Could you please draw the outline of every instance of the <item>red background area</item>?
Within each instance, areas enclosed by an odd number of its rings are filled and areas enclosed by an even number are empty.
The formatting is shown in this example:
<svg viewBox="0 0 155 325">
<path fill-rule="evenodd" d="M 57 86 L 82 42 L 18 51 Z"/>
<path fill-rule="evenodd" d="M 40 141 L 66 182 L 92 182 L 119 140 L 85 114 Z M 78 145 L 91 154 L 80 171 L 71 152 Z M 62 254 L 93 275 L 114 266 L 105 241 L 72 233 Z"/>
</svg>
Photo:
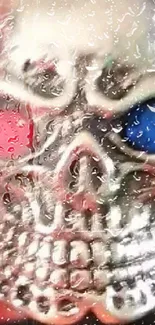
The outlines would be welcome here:
<svg viewBox="0 0 155 325">
<path fill-rule="evenodd" d="M 33 132 L 33 126 L 31 121 L 28 116 L 19 111 L 15 111 L 7 110 L 8 111 L 3 110 L 5 111 L 0 111 L 0 159 L 8 160 L 9 159 L 18 159 L 18 158 L 27 154 L 31 151 Z"/>
<path fill-rule="evenodd" d="M 4 108 L 0 109 L 0 160 L 4 160 L 4 163 L 11 159 L 17 159 L 26 155 L 30 153 L 31 151 L 33 139 L 33 126 L 32 121 L 28 112 L 25 107 L 20 108 L 15 105 L 15 109 L 11 107 L 11 110 L 9 107 L 5 109 Z M 24 314 L 18 312 L 13 309 L 7 304 L 0 301 L 0 323 L 5 323 L 11 320 L 19 319 L 24 318 Z"/>
</svg>

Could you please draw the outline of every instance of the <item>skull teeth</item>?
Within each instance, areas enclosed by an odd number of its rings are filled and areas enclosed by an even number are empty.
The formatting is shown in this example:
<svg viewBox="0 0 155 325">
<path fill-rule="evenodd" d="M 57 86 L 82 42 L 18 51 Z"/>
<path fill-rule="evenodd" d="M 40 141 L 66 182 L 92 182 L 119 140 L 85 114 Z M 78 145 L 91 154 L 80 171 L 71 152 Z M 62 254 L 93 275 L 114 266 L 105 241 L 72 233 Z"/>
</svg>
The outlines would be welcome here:
<svg viewBox="0 0 155 325">
<path fill-rule="evenodd" d="M 116 292 L 114 288 L 112 286 L 108 286 L 106 292 L 106 301 L 108 306 L 110 307 L 109 310 L 112 314 L 119 318 L 120 318 L 122 314 L 125 315 L 124 318 L 128 319 L 128 318 L 130 314 L 130 319 L 134 319 L 138 317 L 143 315 L 148 308 L 148 304 L 152 308 L 154 308 L 155 301 L 155 297 L 154 292 L 152 289 L 154 283 L 150 278 L 145 280 L 139 279 L 137 281 L 133 288 L 129 287 L 127 283 L 124 283 L 122 287 L 119 291 Z"/>
<path fill-rule="evenodd" d="M 123 282 L 118 288 L 108 285 L 105 290 L 101 295 L 101 299 L 103 300 L 107 307 L 110 313 L 114 315 L 117 318 L 121 319 L 124 314 L 127 320 L 130 314 L 130 319 L 135 318 L 139 315 L 139 313 L 143 314 L 143 312 L 147 309 L 150 302 L 153 309 L 155 302 L 155 286 L 154 282 L 149 278 L 145 280 L 145 281 L 139 278 L 132 287 L 128 286 L 128 282 Z M 78 310 L 75 310 L 76 304 L 76 300 L 78 303 L 78 296 L 73 303 L 72 299 L 67 299 L 67 292 L 64 288 L 64 296 L 65 297 L 62 301 L 60 296 L 57 300 L 57 289 L 52 289 L 52 291 L 45 290 L 43 291 L 35 286 L 27 283 L 22 279 L 22 286 L 18 280 L 18 285 L 16 290 L 13 290 L 11 295 L 14 305 L 20 307 L 26 305 L 29 309 L 33 311 L 35 306 L 40 314 L 44 315 L 49 313 L 50 315 L 50 310 L 56 309 L 58 314 L 62 312 L 65 317 L 69 313 L 76 314 Z M 81 274 L 77 271 L 73 271 L 71 274 L 71 286 L 73 290 L 75 286 L 79 286 L 81 290 L 85 290 L 87 286 L 86 283 L 91 281 L 88 272 L 89 271 L 81 270 Z M 64 270 L 61 274 L 61 280 L 66 277 Z M 60 284 L 59 275 L 57 278 Z M 88 296 L 92 293 L 88 292 L 87 295 Z M 52 298 L 52 304 L 50 303 Z M 54 296 L 56 299 L 53 300 Z M 86 299 L 86 297 L 82 299 Z M 5 283 L 4 286 L 5 289 Z"/>
<path fill-rule="evenodd" d="M 150 210 L 142 214 L 142 224 L 135 223 L 138 213 L 127 215 L 121 232 L 121 222 L 122 218 L 121 211 L 117 206 L 113 208 L 100 204 L 96 212 L 89 209 L 76 212 L 69 204 L 55 203 L 53 197 L 51 202 L 46 203 L 46 199 L 50 200 L 51 195 L 50 188 L 47 189 L 49 196 L 44 196 L 44 205 L 40 206 L 41 197 L 37 195 L 39 191 L 37 186 L 37 193 L 30 190 L 25 194 L 27 199 L 22 201 L 21 215 L 16 216 L 16 207 L 12 206 L 12 211 L 5 214 L 1 231 L 1 244 L 0 248 L 1 258 L 2 279 L 0 288 L 1 298 L 11 300 L 13 305 L 41 316 L 41 322 L 46 317 L 54 322 L 52 315 L 56 314 L 60 317 L 79 316 L 85 312 L 84 306 L 90 306 L 98 316 L 94 306 L 96 301 L 102 305 L 101 310 L 107 309 L 116 318 L 120 320 L 126 315 L 127 319 L 133 319 L 143 312 L 147 311 L 151 306 L 155 306 L 155 259 L 154 248 L 155 230 L 154 223 L 150 222 L 148 227 L 148 219 L 150 215 Z"/>
</svg>

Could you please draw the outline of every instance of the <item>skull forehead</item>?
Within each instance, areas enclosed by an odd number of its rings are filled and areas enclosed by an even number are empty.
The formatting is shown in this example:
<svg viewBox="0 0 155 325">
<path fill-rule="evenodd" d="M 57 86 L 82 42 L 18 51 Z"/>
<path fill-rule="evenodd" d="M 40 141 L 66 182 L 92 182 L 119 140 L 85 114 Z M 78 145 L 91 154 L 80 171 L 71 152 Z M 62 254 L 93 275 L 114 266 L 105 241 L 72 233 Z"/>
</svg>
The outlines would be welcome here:
<svg viewBox="0 0 155 325">
<path fill-rule="evenodd" d="M 25 54 L 24 56 L 36 57 L 50 51 L 50 45 L 54 45 L 54 51 L 60 55 L 62 48 L 64 53 L 76 50 L 77 54 L 82 52 L 91 53 L 98 53 L 99 49 L 103 54 L 112 53 L 116 56 L 126 60 L 127 58 L 131 61 L 135 61 L 139 57 L 141 62 L 143 58 L 148 58 L 148 38 L 149 26 L 151 15 L 150 5 L 139 1 L 134 2 L 125 0 L 123 2 L 113 1 L 92 1 L 88 0 L 84 1 L 58 1 L 52 2 L 48 0 L 30 3 L 30 0 L 26 0 L 22 6 L 22 10 L 18 11 L 16 17 L 16 27 L 15 32 L 16 36 L 13 40 Z"/>
</svg>

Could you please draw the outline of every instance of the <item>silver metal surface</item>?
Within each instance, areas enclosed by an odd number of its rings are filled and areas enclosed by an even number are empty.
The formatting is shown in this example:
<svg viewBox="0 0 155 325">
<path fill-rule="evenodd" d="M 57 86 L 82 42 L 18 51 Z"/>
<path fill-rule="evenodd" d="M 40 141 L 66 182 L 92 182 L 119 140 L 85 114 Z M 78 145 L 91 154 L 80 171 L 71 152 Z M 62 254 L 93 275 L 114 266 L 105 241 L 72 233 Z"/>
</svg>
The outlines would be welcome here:
<svg viewBox="0 0 155 325">
<path fill-rule="evenodd" d="M 148 22 L 154 23 L 149 4 L 137 1 L 134 7 L 130 1 L 125 1 L 121 8 L 117 1 L 111 10 L 110 2 L 102 1 L 102 14 L 108 14 L 101 19 L 101 1 L 86 1 L 83 8 L 80 0 L 73 7 L 69 1 L 65 8 L 57 0 L 53 21 L 48 10 L 48 1 L 44 2 L 45 7 L 28 6 L 22 11 L 20 7 L 14 15 L 15 23 L 9 41 L 5 45 L 1 60 L 1 72 L 0 85 L 2 109 L 10 109 L 14 104 L 27 105 L 33 122 L 34 131 L 32 151 L 25 156 L 13 161 L 1 160 L 0 189 L 0 299 L 9 302 L 16 308 L 45 323 L 66 325 L 78 322 L 90 309 L 103 323 L 128 322 L 141 317 L 155 308 L 155 180 L 154 155 L 137 152 L 126 144 L 120 135 L 123 127 L 122 117 L 133 105 L 154 96 L 155 90 L 153 30 Z M 68 8 L 71 16 L 61 28 L 59 18 L 62 22 Z M 106 80 L 103 93 L 99 87 L 100 76 Z M 107 69 L 109 69 L 113 83 L 108 85 Z M 127 25 L 123 23 L 126 16 L 130 17 Z M 113 28 L 108 29 L 112 18 Z M 30 37 L 30 30 L 36 38 Z M 117 41 L 113 48 L 113 39 Z M 79 37 L 78 30 L 82 31 Z"/>
</svg>

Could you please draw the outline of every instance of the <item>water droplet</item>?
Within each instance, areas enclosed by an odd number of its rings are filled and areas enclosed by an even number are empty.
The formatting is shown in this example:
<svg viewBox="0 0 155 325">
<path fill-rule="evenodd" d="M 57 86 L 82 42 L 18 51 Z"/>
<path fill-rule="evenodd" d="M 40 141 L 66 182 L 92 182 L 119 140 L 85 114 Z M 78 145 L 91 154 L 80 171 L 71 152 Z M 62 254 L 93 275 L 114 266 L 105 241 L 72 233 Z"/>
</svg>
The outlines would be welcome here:
<svg viewBox="0 0 155 325">
<path fill-rule="evenodd" d="M 12 143 L 18 143 L 19 142 L 19 138 L 20 137 L 16 136 L 8 139 L 8 143 L 14 142 Z"/>
<path fill-rule="evenodd" d="M 155 113 L 155 106 L 150 106 L 152 105 L 147 104 L 147 106 L 151 111 Z"/>
<path fill-rule="evenodd" d="M 8 150 L 8 152 L 11 152 L 9 153 L 14 152 L 14 147 L 9 147 Z"/>
<path fill-rule="evenodd" d="M 95 42 L 91 41 L 89 43 L 88 41 L 88 45 L 91 47 L 94 47 L 94 43 Z"/>
<path fill-rule="evenodd" d="M 116 127 L 113 127 L 112 130 L 116 133 L 120 133 L 122 131 L 123 127 L 120 125 Z"/>
<path fill-rule="evenodd" d="M 101 128 L 102 133 L 103 132 L 106 132 L 107 131 L 107 127 L 105 126 Z"/>
<path fill-rule="evenodd" d="M 92 12 L 88 13 L 88 16 L 93 17 L 95 16 L 95 11 L 90 11 Z"/>
</svg>

